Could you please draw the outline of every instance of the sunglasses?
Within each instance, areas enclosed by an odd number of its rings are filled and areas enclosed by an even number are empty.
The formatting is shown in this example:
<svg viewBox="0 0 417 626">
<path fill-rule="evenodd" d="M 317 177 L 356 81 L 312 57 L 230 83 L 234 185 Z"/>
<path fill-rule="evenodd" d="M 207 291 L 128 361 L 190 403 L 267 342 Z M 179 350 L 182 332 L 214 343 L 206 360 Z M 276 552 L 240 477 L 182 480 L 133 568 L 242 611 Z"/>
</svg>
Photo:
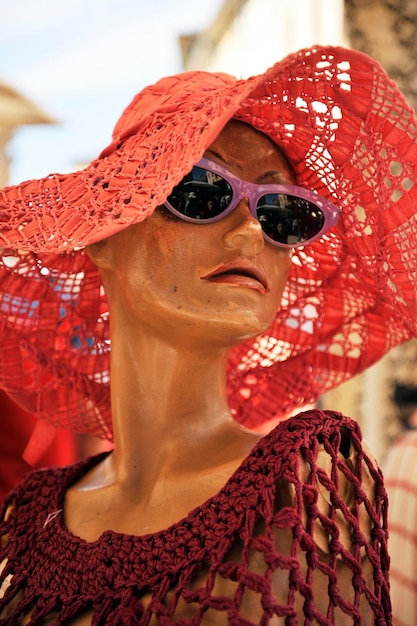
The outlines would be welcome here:
<svg viewBox="0 0 417 626">
<path fill-rule="evenodd" d="M 251 214 L 258 220 L 261 225 L 265 240 L 278 247 L 289 248 L 305 245 L 319 238 L 337 223 L 339 209 L 330 202 L 313 191 L 292 185 L 282 184 L 257 185 L 240 179 L 218 164 L 203 157 L 171 192 L 164 204 L 169 211 L 183 220 L 197 224 L 207 224 L 221 220 L 233 210 L 243 197 L 248 200 Z"/>
</svg>

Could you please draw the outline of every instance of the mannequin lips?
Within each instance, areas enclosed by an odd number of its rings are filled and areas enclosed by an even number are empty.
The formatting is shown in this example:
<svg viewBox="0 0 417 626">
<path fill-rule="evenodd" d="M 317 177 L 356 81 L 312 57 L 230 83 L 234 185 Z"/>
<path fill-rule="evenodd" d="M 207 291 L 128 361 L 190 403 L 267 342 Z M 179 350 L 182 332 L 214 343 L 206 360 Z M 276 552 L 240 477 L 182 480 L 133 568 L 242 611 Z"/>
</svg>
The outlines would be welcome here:
<svg viewBox="0 0 417 626">
<path fill-rule="evenodd" d="M 202 280 L 219 283 L 223 283 L 255 289 L 264 293 L 268 293 L 270 289 L 267 278 L 263 269 L 256 261 L 252 261 L 241 257 L 227 261 L 209 273 L 201 277 Z"/>
</svg>

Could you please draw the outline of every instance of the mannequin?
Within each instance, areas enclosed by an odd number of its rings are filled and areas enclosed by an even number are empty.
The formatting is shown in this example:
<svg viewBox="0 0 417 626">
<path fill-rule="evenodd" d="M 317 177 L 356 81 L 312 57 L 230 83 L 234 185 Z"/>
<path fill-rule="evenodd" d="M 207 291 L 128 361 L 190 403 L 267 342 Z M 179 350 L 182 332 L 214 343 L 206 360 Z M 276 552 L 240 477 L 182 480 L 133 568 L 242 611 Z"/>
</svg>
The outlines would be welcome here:
<svg viewBox="0 0 417 626">
<path fill-rule="evenodd" d="M 95 541 L 108 529 L 127 534 L 155 533 L 168 527 L 218 492 L 260 439 L 259 435 L 240 426 L 230 415 L 226 393 L 226 362 L 228 350 L 241 341 L 264 332 L 271 324 L 280 302 L 291 262 L 291 251 L 266 244 L 259 223 L 249 213 L 246 201 L 242 200 L 230 215 L 210 226 L 189 225 L 171 215 L 162 207 L 146 220 L 88 248 L 89 255 L 99 268 L 109 301 L 112 345 L 111 387 L 115 450 L 66 492 L 64 512 L 66 527 L 74 534 L 89 542 Z M 293 183 L 291 167 L 282 152 L 266 136 L 245 124 L 232 119 L 207 150 L 206 156 L 224 164 L 242 179 L 257 183 Z M 290 552 L 292 538 L 283 531 L 275 537 L 281 551 Z M 290 504 L 292 498 L 289 485 L 282 482 L 277 504 Z M 338 579 L 347 598 L 352 595 L 349 569 Z M 284 599 L 288 591 L 277 572 L 274 588 L 276 598 Z M 259 606 L 247 607 L 246 617 L 257 623 Z M 315 531 L 325 558 L 327 541 L 319 527 Z M 318 575 L 313 585 L 319 598 L 324 579 Z M 217 590 L 222 596 L 229 593 L 227 581 Z M 73 624 L 89 624 L 91 617 L 87 614 Z M 340 613 L 337 624 L 350 623 Z M 225 263 L 230 265 L 228 272 L 218 271 Z M 255 571 L 262 568 L 255 560 L 252 566 Z M 302 605 L 299 601 L 298 612 L 302 620 Z M 327 502 L 321 497 L 321 505 L 325 510 Z M 365 625 L 367 609 L 363 606 Z M 341 534 L 348 531 L 341 525 Z"/>
<path fill-rule="evenodd" d="M 412 330 L 406 315 L 394 338 L 387 320 L 398 318 L 397 294 L 391 286 L 405 259 L 397 251 L 404 238 L 389 240 L 377 219 L 389 215 L 407 233 L 413 222 L 386 198 L 369 194 L 366 184 L 374 182 L 362 165 L 363 148 L 352 129 L 365 141 L 369 136 L 368 110 L 376 101 L 362 83 L 361 67 L 376 65 L 351 51 L 329 49 L 302 53 L 247 83 L 226 76 L 195 73 L 164 80 L 138 95 L 117 123 L 111 145 L 82 172 L 34 181 L 2 192 L 9 205 L 2 236 L 16 253 L 3 253 L 6 296 L 3 301 L 6 337 L 22 348 L 22 368 L 36 372 L 21 391 L 26 401 L 35 401 L 46 422 L 63 423 L 114 439 L 114 450 L 66 468 L 33 473 L 8 497 L 1 522 L 0 623 L 127 626 L 305 624 L 390 624 L 385 490 L 380 470 L 362 442 L 359 427 L 347 416 L 315 409 L 290 416 L 291 410 L 311 405 L 323 390 L 362 368 Z M 19 308 L 19 281 L 28 279 L 33 305 Z M 43 333 L 48 316 L 54 319 L 56 335 Z M 409 283 L 402 281 L 404 307 L 412 297 Z M 345 58 L 350 59 L 352 73 L 339 73 Z M 369 216 L 357 210 L 368 202 Z M 393 139 L 387 122 L 387 146 Z M 328 106 L 337 96 L 341 107 Z M 375 147 L 375 163 L 383 149 Z M 4 382 L 15 385 L 16 374 Z M 340 207 L 332 201 L 340 192 Z"/>
<path fill-rule="evenodd" d="M 110 306 L 112 341 L 111 376 L 115 447 L 114 453 L 68 493 L 66 515 L 70 529 L 89 540 L 96 539 L 106 527 L 125 532 L 152 532 L 162 529 L 217 492 L 260 437 L 238 425 L 230 414 L 226 394 L 226 362 L 228 349 L 251 336 L 256 336 L 270 326 L 278 308 L 289 269 L 291 250 L 265 245 L 260 226 L 253 218 L 242 200 L 233 212 L 221 221 L 205 226 L 186 224 L 162 209 L 143 222 L 89 247 L 89 254 L 100 268 Z M 291 167 L 269 139 L 246 124 L 231 120 L 206 153 L 224 163 L 243 179 L 258 182 L 291 182 Z M 245 269 L 211 279 L 209 275 L 227 261 Z M 97 498 L 95 504 L 97 529 L 91 526 L 88 513 L 93 497 Z M 256 270 L 266 275 L 267 289 L 248 274 Z"/>
</svg>

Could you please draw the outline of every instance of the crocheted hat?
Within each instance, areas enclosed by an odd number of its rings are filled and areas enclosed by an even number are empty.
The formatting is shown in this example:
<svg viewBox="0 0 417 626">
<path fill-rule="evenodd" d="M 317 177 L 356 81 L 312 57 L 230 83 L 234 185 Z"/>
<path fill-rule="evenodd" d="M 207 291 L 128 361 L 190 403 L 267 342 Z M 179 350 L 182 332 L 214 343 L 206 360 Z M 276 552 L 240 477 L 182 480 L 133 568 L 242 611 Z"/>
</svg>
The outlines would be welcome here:
<svg viewBox="0 0 417 626">
<path fill-rule="evenodd" d="M 240 81 L 228 75 L 196 71 L 165 78 L 138 94 L 116 124 L 112 143 L 84 171 L 52 176 L 3 189 L 0 193 L 0 384 L 14 400 L 46 422 L 111 439 L 112 431 L 109 395 L 109 337 L 107 304 L 97 271 L 83 247 L 148 217 L 165 199 L 232 117 L 251 124 L 282 147 L 294 167 L 298 184 L 315 190 L 341 208 L 339 224 L 318 241 L 296 250 L 282 305 L 271 328 L 265 334 L 230 351 L 228 371 L 228 388 L 231 411 L 237 420 L 251 428 L 317 400 L 319 396 L 372 364 L 392 347 L 416 335 L 416 171 L 417 165 L 416 118 L 400 92 L 377 63 L 358 51 L 330 47 L 317 47 L 292 54 L 261 75 Z"/>
</svg>

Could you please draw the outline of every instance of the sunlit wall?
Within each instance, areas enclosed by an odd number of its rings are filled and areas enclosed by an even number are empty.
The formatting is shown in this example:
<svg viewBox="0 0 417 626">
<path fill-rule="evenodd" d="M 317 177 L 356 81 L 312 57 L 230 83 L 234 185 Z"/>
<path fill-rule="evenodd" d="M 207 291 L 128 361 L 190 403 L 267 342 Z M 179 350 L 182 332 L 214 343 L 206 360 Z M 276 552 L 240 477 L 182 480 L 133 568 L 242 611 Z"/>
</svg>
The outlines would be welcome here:
<svg viewBox="0 0 417 626">
<path fill-rule="evenodd" d="M 212 71 L 224 71 L 238 76 L 245 77 L 264 71 L 267 67 L 291 52 L 316 44 L 326 44 L 339 45 L 344 43 L 343 20 L 343 0 L 249 0 L 238 2 L 234 0 L 226 0 L 212 24 L 196 39 L 185 62 L 186 69 L 206 69 Z"/>
</svg>

